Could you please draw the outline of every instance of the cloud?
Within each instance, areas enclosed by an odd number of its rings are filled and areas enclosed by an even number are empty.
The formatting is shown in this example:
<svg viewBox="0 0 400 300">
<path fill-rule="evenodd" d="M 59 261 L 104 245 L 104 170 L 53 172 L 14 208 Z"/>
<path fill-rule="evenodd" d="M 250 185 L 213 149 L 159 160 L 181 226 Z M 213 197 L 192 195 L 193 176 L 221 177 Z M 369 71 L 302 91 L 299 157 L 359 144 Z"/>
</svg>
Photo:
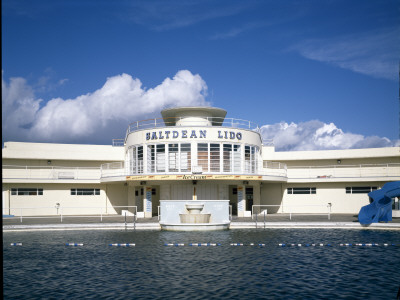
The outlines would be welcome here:
<svg viewBox="0 0 400 300">
<path fill-rule="evenodd" d="M 365 75 L 393 80 L 397 80 L 398 76 L 398 62 L 400 50 L 400 31 L 397 27 L 395 28 L 355 35 L 354 34 L 328 39 L 311 39 L 305 40 L 291 47 L 290 50 L 295 51 L 306 58 L 327 63 Z"/>
<path fill-rule="evenodd" d="M 340 129 L 333 123 L 328 124 L 317 120 L 303 122 L 299 124 L 282 122 L 270 125 L 265 125 L 261 127 L 261 134 L 264 141 L 273 140 L 276 150 L 281 151 L 334 150 L 344 149 L 373 148 L 398 146 L 399 142 L 391 141 L 387 138 L 374 136 L 366 137 L 360 134 L 346 133 Z"/>
<path fill-rule="evenodd" d="M 166 78 L 160 85 L 150 89 L 144 89 L 140 80 L 132 78 L 129 74 L 122 74 L 108 78 L 103 86 L 94 92 L 79 96 L 74 99 L 53 98 L 40 107 L 42 100 L 35 98 L 34 91 L 23 78 L 11 78 L 8 84 L 2 77 L 3 140 L 15 140 L 40 142 L 109 143 L 114 134 L 123 135 L 130 122 L 151 116 L 156 117 L 163 108 L 177 106 L 204 106 L 209 104 L 204 100 L 207 93 L 207 85 L 199 75 L 193 75 L 190 71 L 181 70 L 172 78 Z"/>
<path fill-rule="evenodd" d="M 233 38 L 245 32 L 262 27 L 266 26 L 266 22 L 253 22 L 251 23 L 245 24 L 239 27 L 237 27 L 233 28 L 226 32 L 221 33 L 217 33 L 210 37 L 211 40 L 213 40 L 228 39 Z"/>
<path fill-rule="evenodd" d="M 224 1 L 220 2 L 199 0 L 193 0 L 189 1 L 138 1 L 132 4 L 131 8 L 127 10 L 128 18 L 129 20 L 152 29 L 156 31 L 164 31 L 176 29 L 193 25 L 202 22 L 223 17 L 232 16 L 238 14 L 252 5 L 252 1 L 247 2 L 245 3 L 241 1 Z"/>
</svg>

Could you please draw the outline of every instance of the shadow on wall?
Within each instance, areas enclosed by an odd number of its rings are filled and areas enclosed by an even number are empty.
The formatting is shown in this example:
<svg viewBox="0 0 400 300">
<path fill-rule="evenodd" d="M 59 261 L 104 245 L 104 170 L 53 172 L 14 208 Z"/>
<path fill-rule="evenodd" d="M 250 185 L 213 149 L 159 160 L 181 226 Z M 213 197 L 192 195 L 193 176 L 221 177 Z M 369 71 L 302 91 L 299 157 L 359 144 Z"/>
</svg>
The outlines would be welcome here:
<svg viewBox="0 0 400 300">
<path fill-rule="evenodd" d="M 106 188 L 107 200 L 107 206 L 109 207 L 113 207 L 117 214 L 121 214 L 123 209 L 124 210 L 128 210 L 127 209 L 131 212 L 133 212 L 133 208 L 128 208 L 125 206 L 134 205 L 132 200 L 130 203 L 128 200 L 128 186 L 124 185 L 124 183 L 109 183 L 111 184 L 107 184 Z"/>
<path fill-rule="evenodd" d="M 267 209 L 268 214 L 273 214 L 278 212 L 281 207 L 282 203 L 283 196 L 282 185 L 281 183 L 263 183 L 261 187 L 261 195 L 260 204 L 263 205 L 272 205 L 270 206 L 262 207 L 261 205 L 260 210 L 260 214 L 263 209 Z"/>
</svg>

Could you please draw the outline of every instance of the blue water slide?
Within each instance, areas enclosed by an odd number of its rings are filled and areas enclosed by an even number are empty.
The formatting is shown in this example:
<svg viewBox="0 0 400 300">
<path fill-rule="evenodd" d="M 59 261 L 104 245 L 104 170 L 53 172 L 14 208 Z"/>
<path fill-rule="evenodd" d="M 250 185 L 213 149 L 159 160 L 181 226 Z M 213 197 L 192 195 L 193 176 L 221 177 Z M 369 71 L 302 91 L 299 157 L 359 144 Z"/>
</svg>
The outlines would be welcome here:
<svg viewBox="0 0 400 300">
<path fill-rule="evenodd" d="M 400 196 L 400 180 L 395 182 L 390 182 L 385 184 L 381 189 L 370 192 L 368 195 L 373 201 L 369 204 L 362 207 L 358 215 L 358 219 L 360 223 L 364 225 L 368 225 L 372 223 L 385 222 L 392 221 L 392 198 Z"/>
</svg>

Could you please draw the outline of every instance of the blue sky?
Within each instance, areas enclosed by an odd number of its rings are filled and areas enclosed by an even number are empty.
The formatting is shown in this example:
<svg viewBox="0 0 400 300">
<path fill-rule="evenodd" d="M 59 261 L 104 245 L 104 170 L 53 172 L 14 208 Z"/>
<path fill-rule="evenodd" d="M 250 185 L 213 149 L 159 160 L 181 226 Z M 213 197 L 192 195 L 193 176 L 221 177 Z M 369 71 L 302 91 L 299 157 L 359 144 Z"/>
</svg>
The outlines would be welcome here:
<svg viewBox="0 0 400 300">
<path fill-rule="evenodd" d="M 112 138 L 122 138 L 129 122 L 159 115 L 161 108 L 179 105 L 210 105 L 226 109 L 229 117 L 251 120 L 263 128 L 263 137 L 274 139 L 278 150 L 313 150 L 392 146 L 399 143 L 399 97 L 400 1 L 379 0 L 315 1 L 187 1 L 19 0 L 2 0 L 2 109 L 3 141 L 57 142 L 68 143 L 110 144 Z"/>
</svg>

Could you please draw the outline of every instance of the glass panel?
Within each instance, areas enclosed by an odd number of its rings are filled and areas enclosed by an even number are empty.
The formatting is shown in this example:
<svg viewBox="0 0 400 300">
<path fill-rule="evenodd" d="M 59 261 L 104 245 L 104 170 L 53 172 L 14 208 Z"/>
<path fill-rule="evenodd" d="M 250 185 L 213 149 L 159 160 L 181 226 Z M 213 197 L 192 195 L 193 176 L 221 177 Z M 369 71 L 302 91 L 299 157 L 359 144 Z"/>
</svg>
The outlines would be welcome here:
<svg viewBox="0 0 400 300">
<path fill-rule="evenodd" d="M 137 146 L 137 158 L 138 156 L 137 163 L 138 161 L 137 168 L 137 173 L 143 173 L 143 146 L 139 146 L 138 148 Z"/>
<path fill-rule="evenodd" d="M 148 145 L 147 148 L 147 172 L 150 173 L 154 173 L 155 171 L 155 146 L 153 145 Z"/>
<path fill-rule="evenodd" d="M 210 171 L 213 172 L 220 172 L 220 144 L 210 144 Z"/>
<path fill-rule="evenodd" d="M 237 173 L 241 173 L 241 149 L 240 145 L 234 145 L 233 148 L 234 153 L 233 157 L 234 161 L 234 172 Z"/>
<path fill-rule="evenodd" d="M 231 172 L 232 168 L 232 162 L 233 158 L 232 151 L 232 145 L 230 144 L 223 144 L 223 171 L 226 172 Z"/>
<path fill-rule="evenodd" d="M 204 143 L 199 143 L 198 146 L 198 166 L 201 166 L 203 172 L 208 172 L 208 144 Z"/>
<path fill-rule="evenodd" d="M 250 164 L 251 154 L 250 150 L 250 146 L 245 146 L 245 173 L 250 173 L 251 168 Z"/>
<path fill-rule="evenodd" d="M 190 172 L 191 170 L 191 144 L 187 144 L 187 143 L 185 144 L 181 144 L 180 160 L 180 164 L 181 172 Z"/>
<path fill-rule="evenodd" d="M 156 146 L 156 151 L 157 155 L 156 156 L 157 172 L 165 172 L 165 145 L 163 144 L 161 144 Z"/>
<path fill-rule="evenodd" d="M 133 147 L 129 150 L 131 150 L 130 156 L 131 154 L 130 169 L 132 174 L 136 174 L 137 172 L 137 154 L 136 147 Z"/>
<path fill-rule="evenodd" d="M 168 156 L 169 172 L 177 172 L 179 171 L 178 162 L 179 148 L 179 144 L 169 144 L 168 147 Z"/>
</svg>

